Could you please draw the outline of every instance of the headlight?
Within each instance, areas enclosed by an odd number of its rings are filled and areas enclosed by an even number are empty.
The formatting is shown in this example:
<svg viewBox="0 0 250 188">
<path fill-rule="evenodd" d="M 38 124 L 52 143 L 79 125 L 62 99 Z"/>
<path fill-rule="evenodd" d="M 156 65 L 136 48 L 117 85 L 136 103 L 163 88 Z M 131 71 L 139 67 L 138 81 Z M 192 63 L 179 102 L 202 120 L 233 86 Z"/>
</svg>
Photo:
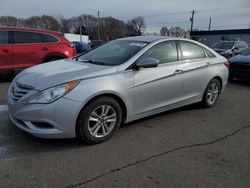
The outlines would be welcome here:
<svg viewBox="0 0 250 188">
<path fill-rule="evenodd" d="M 64 84 L 58 85 L 48 89 L 42 91 L 35 94 L 28 98 L 23 101 L 24 104 L 37 104 L 37 103 L 41 104 L 45 104 L 53 102 L 65 95 L 75 87 L 80 81 L 81 80 L 76 80 Z"/>
</svg>

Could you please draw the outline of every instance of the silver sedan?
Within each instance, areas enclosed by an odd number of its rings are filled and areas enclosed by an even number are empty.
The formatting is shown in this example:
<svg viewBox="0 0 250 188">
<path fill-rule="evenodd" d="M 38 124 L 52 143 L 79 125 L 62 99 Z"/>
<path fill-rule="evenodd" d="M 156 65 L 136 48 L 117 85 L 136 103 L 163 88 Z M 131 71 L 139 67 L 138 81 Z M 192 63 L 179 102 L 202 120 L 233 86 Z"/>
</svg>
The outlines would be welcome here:
<svg viewBox="0 0 250 188">
<path fill-rule="evenodd" d="M 119 128 L 121 124 L 168 110 L 195 103 L 200 102 L 207 107 L 213 106 L 226 85 L 228 78 L 228 64 L 227 60 L 203 44 L 188 39 L 142 36 L 144 37 L 131 37 L 115 40 L 77 57 L 43 64 L 27 69 L 18 74 L 11 84 L 8 93 L 8 103 L 10 118 L 17 127 L 35 136 L 46 138 L 62 138 L 77 137 L 86 142 L 94 144 L 102 142 L 110 138 Z"/>
</svg>

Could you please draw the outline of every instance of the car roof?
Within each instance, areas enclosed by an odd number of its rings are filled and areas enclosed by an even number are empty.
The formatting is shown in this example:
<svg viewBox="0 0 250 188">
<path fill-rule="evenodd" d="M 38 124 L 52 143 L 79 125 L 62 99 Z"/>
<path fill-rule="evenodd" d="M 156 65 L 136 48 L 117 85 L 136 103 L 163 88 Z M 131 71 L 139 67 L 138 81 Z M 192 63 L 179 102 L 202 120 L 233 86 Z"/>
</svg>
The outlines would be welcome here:
<svg viewBox="0 0 250 188">
<path fill-rule="evenodd" d="M 171 39 L 171 37 L 159 36 L 135 36 L 131 37 L 121 38 L 121 40 L 131 40 L 136 41 L 147 42 L 151 43 L 151 42 L 163 39 Z"/>
<path fill-rule="evenodd" d="M 4 30 L 15 31 L 26 31 L 37 32 L 51 34 L 56 34 L 58 35 L 59 34 L 60 36 L 60 32 L 48 30 L 43 29 L 29 28 L 25 28 L 9 27 L 0 27 L 0 30 Z"/>
<path fill-rule="evenodd" d="M 153 43 L 151 42 L 166 40 L 177 40 L 188 41 L 197 43 L 197 41 L 192 40 L 185 38 L 174 37 L 160 36 L 132 36 L 134 37 L 129 37 L 117 39 L 118 40 L 130 40 L 144 42 Z"/>
</svg>

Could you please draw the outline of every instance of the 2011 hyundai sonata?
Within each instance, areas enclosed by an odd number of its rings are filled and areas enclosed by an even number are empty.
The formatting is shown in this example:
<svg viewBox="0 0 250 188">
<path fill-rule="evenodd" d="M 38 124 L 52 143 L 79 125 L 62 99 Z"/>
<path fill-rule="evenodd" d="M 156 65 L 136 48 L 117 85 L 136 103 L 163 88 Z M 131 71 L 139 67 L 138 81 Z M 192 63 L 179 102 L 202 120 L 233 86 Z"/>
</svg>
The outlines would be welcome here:
<svg viewBox="0 0 250 188">
<path fill-rule="evenodd" d="M 121 124 L 164 111 L 193 103 L 200 102 L 209 107 L 214 105 L 227 83 L 228 77 L 228 64 L 227 60 L 206 46 L 191 40 L 175 38 L 155 37 L 130 37 L 112 41 L 75 58 L 57 61 L 47 64 L 43 64 L 27 69 L 19 74 L 11 83 L 8 93 L 8 102 L 10 117 L 14 124 L 21 129 L 38 137 L 53 138 L 78 137 L 84 141 L 91 143 L 100 143 L 110 138 L 119 128 Z"/>
</svg>

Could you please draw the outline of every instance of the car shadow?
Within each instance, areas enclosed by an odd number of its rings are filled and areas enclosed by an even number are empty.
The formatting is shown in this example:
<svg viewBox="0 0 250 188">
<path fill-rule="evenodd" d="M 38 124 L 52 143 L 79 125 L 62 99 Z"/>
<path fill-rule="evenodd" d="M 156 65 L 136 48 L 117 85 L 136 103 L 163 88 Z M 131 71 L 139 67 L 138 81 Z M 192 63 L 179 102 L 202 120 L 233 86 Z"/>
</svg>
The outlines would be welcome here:
<svg viewBox="0 0 250 188">
<path fill-rule="evenodd" d="M 122 125 L 121 128 L 125 128 L 126 127 L 131 126 L 138 123 L 142 123 L 148 120 L 152 120 L 162 117 L 160 116 L 165 116 L 180 112 L 184 111 L 197 110 L 207 109 L 203 107 L 201 103 L 195 103 L 193 104 L 192 104 L 185 106 L 170 110 L 166 111 L 153 115 L 142 118 L 129 123 L 125 124 Z"/>
<path fill-rule="evenodd" d="M 16 76 L 12 75 L 8 74 L 10 75 L 0 75 L 0 83 L 9 82 L 11 82 L 14 78 Z"/>
<path fill-rule="evenodd" d="M 244 79 L 235 79 L 233 80 L 228 83 L 242 86 L 250 87 L 250 80 Z"/>
</svg>

